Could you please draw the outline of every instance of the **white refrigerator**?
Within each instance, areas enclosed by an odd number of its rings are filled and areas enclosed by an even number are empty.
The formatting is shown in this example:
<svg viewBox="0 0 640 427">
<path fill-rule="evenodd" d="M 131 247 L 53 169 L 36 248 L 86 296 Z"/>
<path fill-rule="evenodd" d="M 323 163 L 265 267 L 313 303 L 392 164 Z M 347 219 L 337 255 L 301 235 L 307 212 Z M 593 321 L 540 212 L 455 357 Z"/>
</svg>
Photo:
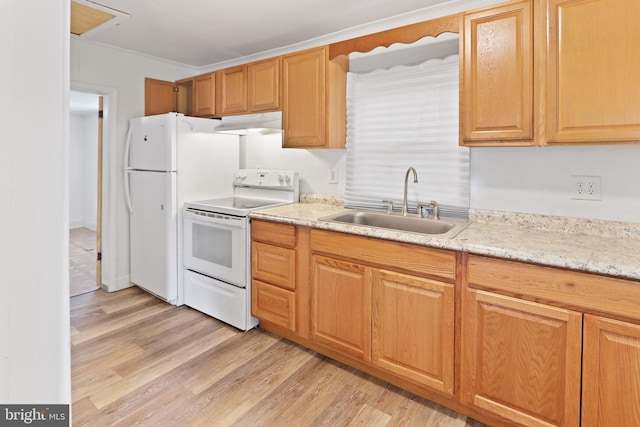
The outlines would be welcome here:
<svg viewBox="0 0 640 427">
<path fill-rule="evenodd" d="M 131 119 L 125 147 L 124 168 L 125 195 L 130 218 L 130 282 L 170 303 L 180 306 L 183 302 L 182 263 L 182 210 L 184 202 L 233 195 L 233 176 L 239 167 L 239 139 L 237 135 L 213 134 L 214 128 L 220 124 L 219 120 L 188 117 L 174 112 L 160 115 Z"/>
</svg>

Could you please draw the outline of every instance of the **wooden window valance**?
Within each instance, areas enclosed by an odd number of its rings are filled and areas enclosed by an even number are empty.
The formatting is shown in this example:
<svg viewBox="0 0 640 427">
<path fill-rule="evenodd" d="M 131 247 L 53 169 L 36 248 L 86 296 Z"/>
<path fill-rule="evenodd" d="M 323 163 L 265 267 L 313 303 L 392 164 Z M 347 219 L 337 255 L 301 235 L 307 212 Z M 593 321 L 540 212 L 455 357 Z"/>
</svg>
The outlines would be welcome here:
<svg viewBox="0 0 640 427">
<path fill-rule="evenodd" d="M 389 47 L 392 43 L 403 43 L 407 44 L 412 43 L 424 37 L 429 36 L 436 37 L 444 32 L 459 33 L 460 27 L 460 15 L 456 14 L 408 25 L 347 40 L 334 43 L 329 45 L 329 59 L 333 59 L 341 55 L 348 55 L 354 52 L 366 53 L 379 46 Z"/>
</svg>

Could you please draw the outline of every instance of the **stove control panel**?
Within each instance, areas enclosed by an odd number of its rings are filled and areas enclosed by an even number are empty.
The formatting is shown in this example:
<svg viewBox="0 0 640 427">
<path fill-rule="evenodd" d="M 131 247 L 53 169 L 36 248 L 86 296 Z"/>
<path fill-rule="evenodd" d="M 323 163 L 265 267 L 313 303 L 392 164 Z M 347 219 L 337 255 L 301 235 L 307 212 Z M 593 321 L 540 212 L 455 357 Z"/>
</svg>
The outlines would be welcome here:
<svg viewBox="0 0 640 427">
<path fill-rule="evenodd" d="M 288 189 L 293 190 L 298 188 L 298 172 L 287 170 L 259 169 L 241 169 L 236 174 L 234 180 L 234 186 L 238 187 L 263 188 L 271 188 Z"/>
</svg>

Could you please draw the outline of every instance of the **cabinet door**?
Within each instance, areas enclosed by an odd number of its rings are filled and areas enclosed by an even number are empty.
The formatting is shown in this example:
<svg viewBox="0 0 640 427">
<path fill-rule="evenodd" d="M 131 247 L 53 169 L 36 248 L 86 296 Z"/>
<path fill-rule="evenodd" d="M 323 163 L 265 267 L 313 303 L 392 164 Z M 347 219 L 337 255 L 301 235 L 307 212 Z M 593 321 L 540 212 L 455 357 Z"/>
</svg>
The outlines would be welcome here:
<svg viewBox="0 0 640 427">
<path fill-rule="evenodd" d="M 157 79 L 145 78 L 145 116 L 161 114 L 177 111 L 177 100 L 175 91 L 176 87 L 173 82 L 158 80 Z"/>
<path fill-rule="evenodd" d="M 248 112 L 247 81 L 247 65 L 242 65 L 222 70 L 220 74 L 221 82 L 221 115 L 244 113 Z"/>
<path fill-rule="evenodd" d="M 454 362 L 454 289 L 453 285 L 417 277 L 376 269 L 373 274 L 373 339 L 372 344 L 373 364 L 400 376 L 450 395 L 454 392 L 453 380 Z"/>
<path fill-rule="evenodd" d="M 640 141 L 640 56 L 637 51 L 640 44 L 640 26 L 637 21 L 640 14 L 640 2 L 636 0 L 549 0 L 548 104 L 547 130 L 549 142 L 579 142 Z"/>
<path fill-rule="evenodd" d="M 282 86 L 283 120 L 283 147 L 323 147 L 325 143 L 325 62 L 327 53 L 325 48 L 318 48 L 284 56 L 282 60 L 283 82 Z"/>
<path fill-rule="evenodd" d="M 312 259 L 311 296 L 311 339 L 340 352 L 365 361 L 370 361 L 371 317 L 370 269 L 360 265 L 340 260 L 314 255 Z"/>
<path fill-rule="evenodd" d="M 194 115 L 201 117 L 212 117 L 216 115 L 215 106 L 215 87 L 216 73 L 209 73 L 194 78 L 194 89 L 193 89 L 195 101 L 194 102 Z"/>
<path fill-rule="evenodd" d="M 188 78 L 182 80 L 176 81 L 175 85 L 177 89 L 176 96 L 177 112 L 181 113 L 188 116 L 193 116 L 193 108 L 194 104 L 193 99 L 193 94 L 194 78 Z"/>
<path fill-rule="evenodd" d="M 582 423 L 583 427 L 594 426 L 640 426 L 640 355 L 640 325 L 623 322 L 585 314 L 584 349 Z"/>
<path fill-rule="evenodd" d="M 462 99 L 461 118 L 463 144 L 478 142 L 511 142 L 511 145 L 528 145 L 533 143 L 533 48 L 532 7 L 530 1 L 521 1 L 482 11 L 465 15 L 464 19 L 462 77 L 461 95 Z"/>
<path fill-rule="evenodd" d="M 280 57 L 275 58 L 249 64 L 248 69 L 249 93 L 249 108 L 251 112 L 260 112 L 280 109 Z"/>
<path fill-rule="evenodd" d="M 463 301 L 462 362 L 461 389 L 463 402 L 486 410 L 523 425 L 532 426 L 578 426 L 580 422 L 580 400 L 582 325 L 582 317 L 580 313 L 477 290 L 470 289 L 465 292 Z"/>
</svg>

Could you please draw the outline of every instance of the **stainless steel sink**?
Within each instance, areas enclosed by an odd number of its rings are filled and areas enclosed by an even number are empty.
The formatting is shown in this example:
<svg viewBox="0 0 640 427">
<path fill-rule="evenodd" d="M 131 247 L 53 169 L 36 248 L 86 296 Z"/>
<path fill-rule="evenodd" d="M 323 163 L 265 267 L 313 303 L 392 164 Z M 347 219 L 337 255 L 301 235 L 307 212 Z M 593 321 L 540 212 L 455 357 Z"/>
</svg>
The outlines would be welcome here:
<svg viewBox="0 0 640 427">
<path fill-rule="evenodd" d="M 404 216 L 397 214 L 393 214 L 364 210 L 353 210 L 353 211 L 336 214 L 319 219 L 324 221 L 349 224 L 362 226 L 429 235 L 448 238 L 452 238 L 465 228 L 469 222 L 446 219 L 435 220 L 423 218 L 416 216 Z"/>
</svg>

